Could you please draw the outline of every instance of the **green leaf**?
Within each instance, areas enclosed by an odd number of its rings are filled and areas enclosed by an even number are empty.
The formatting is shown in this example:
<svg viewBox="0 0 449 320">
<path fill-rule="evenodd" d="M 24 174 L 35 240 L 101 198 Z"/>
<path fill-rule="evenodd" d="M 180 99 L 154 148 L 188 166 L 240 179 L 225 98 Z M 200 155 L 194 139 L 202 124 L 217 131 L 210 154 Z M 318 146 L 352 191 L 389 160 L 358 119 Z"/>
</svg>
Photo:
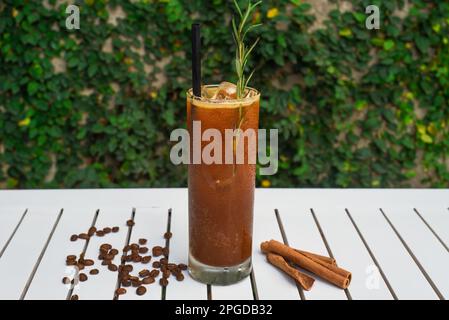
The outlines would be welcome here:
<svg viewBox="0 0 449 320">
<path fill-rule="evenodd" d="M 39 88 L 39 84 L 37 82 L 33 81 L 29 83 L 28 83 L 27 87 L 27 91 L 30 96 L 34 95 L 38 90 Z"/>
<path fill-rule="evenodd" d="M 389 51 L 395 47 L 395 42 L 393 40 L 390 39 L 386 40 L 383 44 L 383 46 L 384 50 Z"/>
</svg>

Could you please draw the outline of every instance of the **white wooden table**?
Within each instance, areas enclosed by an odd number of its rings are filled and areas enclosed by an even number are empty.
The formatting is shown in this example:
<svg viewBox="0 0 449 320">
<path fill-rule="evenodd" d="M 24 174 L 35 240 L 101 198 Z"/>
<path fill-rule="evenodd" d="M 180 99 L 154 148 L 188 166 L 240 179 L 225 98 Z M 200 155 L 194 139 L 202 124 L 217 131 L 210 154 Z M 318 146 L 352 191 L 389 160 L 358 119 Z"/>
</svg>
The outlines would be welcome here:
<svg viewBox="0 0 449 320">
<path fill-rule="evenodd" d="M 171 281 L 164 294 L 158 284 L 149 285 L 147 294 L 140 297 L 131 290 L 119 299 L 187 299 L 409 299 L 449 299 L 449 190 L 403 190 L 269 189 L 256 191 L 253 258 L 254 270 L 253 276 L 235 285 L 225 287 L 201 285 L 187 276 L 184 282 Z M 170 242 L 170 260 L 187 263 L 188 245 L 187 189 L 111 189 L 100 190 L 0 191 L 0 273 L 2 277 L 0 299 L 67 299 L 70 289 L 60 281 L 67 273 L 65 256 L 86 251 L 86 256 L 96 257 L 99 245 L 105 241 L 121 249 L 127 241 L 128 231 L 124 224 L 133 215 L 136 223 L 131 234 L 131 243 L 140 238 L 148 238 L 150 243 L 161 243 L 169 221 L 173 236 Z M 261 242 L 270 239 L 284 241 L 295 247 L 325 255 L 333 255 L 340 266 L 353 272 L 353 280 L 348 290 L 343 291 L 318 279 L 310 292 L 299 290 L 294 282 L 267 263 L 258 248 Z M 72 289 L 83 299 L 112 299 L 117 282 L 117 274 L 105 271 Z M 70 235 L 86 231 L 93 223 L 100 227 L 120 225 L 120 232 L 101 238 L 93 237 L 85 249 L 83 241 L 69 242 Z"/>
</svg>

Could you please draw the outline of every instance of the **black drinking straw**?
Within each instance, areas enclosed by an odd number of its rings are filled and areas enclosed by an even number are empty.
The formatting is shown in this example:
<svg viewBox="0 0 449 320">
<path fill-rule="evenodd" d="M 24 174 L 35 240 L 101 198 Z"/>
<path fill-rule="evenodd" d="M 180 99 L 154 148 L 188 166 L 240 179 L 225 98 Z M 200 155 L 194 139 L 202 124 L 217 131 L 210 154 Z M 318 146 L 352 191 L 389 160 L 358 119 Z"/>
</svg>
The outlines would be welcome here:
<svg viewBox="0 0 449 320">
<path fill-rule="evenodd" d="M 201 97 L 201 41 L 200 24 L 196 23 L 192 25 L 192 82 L 193 92 L 194 96 Z"/>
</svg>

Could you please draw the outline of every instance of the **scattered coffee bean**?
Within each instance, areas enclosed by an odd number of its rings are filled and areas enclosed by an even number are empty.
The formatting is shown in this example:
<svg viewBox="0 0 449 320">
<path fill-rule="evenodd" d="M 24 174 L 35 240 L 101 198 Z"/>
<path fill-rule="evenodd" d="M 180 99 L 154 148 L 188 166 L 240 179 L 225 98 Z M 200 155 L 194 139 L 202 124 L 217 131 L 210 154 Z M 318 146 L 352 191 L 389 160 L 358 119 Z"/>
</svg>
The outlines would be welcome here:
<svg viewBox="0 0 449 320">
<path fill-rule="evenodd" d="M 104 229 L 103 227 L 103 232 L 106 234 L 108 234 L 112 232 L 112 229 L 109 227 L 105 227 Z"/>
<path fill-rule="evenodd" d="M 150 250 L 146 247 L 140 247 L 142 248 L 138 248 L 140 249 L 138 250 L 140 254 L 145 254 Z"/>
<path fill-rule="evenodd" d="M 158 257 L 162 255 L 163 253 L 163 248 L 159 246 L 156 246 L 152 248 L 152 255 L 156 257 Z"/>
<path fill-rule="evenodd" d="M 122 286 L 125 287 L 130 287 L 132 285 L 130 280 L 123 280 L 121 283 Z"/>
<path fill-rule="evenodd" d="M 164 250 L 162 251 L 164 256 L 167 257 L 169 256 L 169 249 L 170 248 L 166 247 L 162 249 Z"/>
<path fill-rule="evenodd" d="M 124 271 L 131 272 L 133 271 L 133 266 L 128 264 L 129 265 L 125 265 L 123 269 Z"/>
<path fill-rule="evenodd" d="M 131 249 L 129 245 L 127 245 L 123 248 L 123 252 L 125 252 L 125 253 L 131 250 Z"/>
<path fill-rule="evenodd" d="M 103 237 L 105 234 L 102 230 L 98 230 L 96 233 L 97 236 L 99 237 Z"/>
<path fill-rule="evenodd" d="M 171 232 L 167 232 L 164 234 L 164 238 L 166 239 L 170 239 L 172 237 L 172 233 Z"/>
<path fill-rule="evenodd" d="M 176 280 L 179 281 L 183 281 L 184 279 L 184 275 L 181 273 L 180 273 L 176 275 Z"/>
<path fill-rule="evenodd" d="M 82 233 L 78 235 L 78 238 L 85 240 L 88 240 L 90 238 L 88 234 L 84 233 Z"/>
<path fill-rule="evenodd" d="M 168 285 L 169 282 L 168 281 L 166 278 L 161 278 L 159 282 L 161 286 L 165 286 L 164 287 Z"/>
<path fill-rule="evenodd" d="M 130 227 L 134 226 L 135 224 L 133 220 L 131 219 L 127 221 L 127 226 Z"/>
<path fill-rule="evenodd" d="M 150 256 L 147 256 L 143 257 L 141 262 L 144 264 L 146 264 L 150 262 L 152 257 Z"/>
<path fill-rule="evenodd" d="M 77 295 L 72 295 L 70 299 L 70 300 L 74 301 L 78 301 L 79 300 L 79 296 Z"/>
<path fill-rule="evenodd" d="M 119 232 L 119 228 L 120 227 L 116 226 L 112 228 L 112 232 L 115 233 Z"/>
<path fill-rule="evenodd" d="M 67 284 L 66 285 L 71 283 L 71 282 L 70 278 L 66 277 L 65 276 L 62 280 L 63 284 Z"/>
<path fill-rule="evenodd" d="M 106 259 L 102 261 L 102 265 L 105 266 L 107 266 L 111 264 L 112 263 L 111 260 L 106 260 Z"/>
<path fill-rule="evenodd" d="M 82 273 L 80 273 L 79 276 L 79 280 L 80 282 L 84 282 L 88 280 L 88 278 L 86 274 Z"/>
<path fill-rule="evenodd" d="M 114 272 L 118 270 L 118 267 L 114 264 L 112 263 L 108 265 L 108 268 L 109 270 Z"/>
<path fill-rule="evenodd" d="M 161 264 L 159 261 L 154 261 L 152 265 L 154 268 L 160 268 Z"/>
<path fill-rule="evenodd" d="M 131 280 L 131 283 L 133 287 L 138 287 L 142 285 L 142 282 L 139 280 Z"/>
<path fill-rule="evenodd" d="M 168 278 L 169 278 L 171 274 L 170 270 L 167 269 L 163 271 L 163 277 Z"/>
<path fill-rule="evenodd" d="M 77 267 L 80 271 L 83 270 L 84 270 L 85 266 L 83 263 L 77 263 Z"/>
<path fill-rule="evenodd" d="M 116 293 L 117 297 L 118 296 L 126 294 L 127 290 L 123 288 L 118 288 L 115 293 Z"/>
<path fill-rule="evenodd" d="M 160 271 L 156 269 L 154 269 L 150 272 L 150 276 L 154 278 L 156 278 L 160 273 Z"/>
<path fill-rule="evenodd" d="M 73 242 L 78 240 L 78 235 L 74 235 L 76 234 L 72 235 L 70 238 L 70 242 L 71 240 Z"/>
<path fill-rule="evenodd" d="M 168 259 L 166 258 L 162 258 L 158 261 L 160 261 L 161 265 L 165 265 L 168 264 Z"/>
<path fill-rule="evenodd" d="M 86 266 L 90 266 L 94 265 L 94 261 L 90 259 L 86 259 L 85 261 L 84 259 L 84 265 Z"/>
<path fill-rule="evenodd" d="M 187 270 L 187 268 L 188 268 L 186 264 L 180 263 L 182 264 L 178 264 L 178 268 L 181 270 Z"/>
<path fill-rule="evenodd" d="M 143 278 L 149 276 L 150 272 L 149 270 L 145 269 L 144 269 L 139 272 L 139 276 Z"/>
<path fill-rule="evenodd" d="M 117 249 L 111 249 L 109 252 L 109 254 L 114 255 L 114 256 L 118 254 L 119 253 Z"/>
<path fill-rule="evenodd" d="M 105 243 L 101 245 L 100 248 L 101 250 L 108 251 L 112 249 L 112 246 L 110 244 L 106 243 Z"/>
<path fill-rule="evenodd" d="M 177 267 L 177 265 L 173 263 L 168 263 L 167 268 L 168 270 L 172 271 L 176 269 Z"/>
<path fill-rule="evenodd" d="M 134 251 L 139 249 L 140 246 L 138 244 L 134 243 L 130 245 L 130 249 Z"/>
<path fill-rule="evenodd" d="M 67 260 L 66 263 L 67 266 L 73 266 L 77 265 L 77 264 L 76 260 Z"/>
<path fill-rule="evenodd" d="M 67 262 L 68 261 L 76 260 L 77 256 L 75 255 L 68 255 L 66 258 Z"/>
<path fill-rule="evenodd" d="M 99 270 L 97 269 L 92 269 L 92 271 L 91 269 L 89 273 L 92 275 L 96 275 L 99 274 Z"/>
<path fill-rule="evenodd" d="M 138 263 L 142 261 L 142 257 L 138 255 L 136 255 L 135 257 L 134 255 L 133 261 L 136 263 Z"/>
<path fill-rule="evenodd" d="M 144 295 L 147 291 L 147 289 L 145 287 L 141 286 L 137 288 L 136 293 L 136 294 L 140 296 Z"/>
<path fill-rule="evenodd" d="M 140 238 L 142 239 L 138 239 L 140 240 L 138 241 L 140 245 L 145 245 L 147 243 L 147 239 L 143 238 Z"/>
<path fill-rule="evenodd" d="M 147 285 L 155 282 L 155 278 L 151 276 L 147 276 L 149 277 L 144 278 L 142 281 L 143 284 Z"/>
<path fill-rule="evenodd" d="M 88 231 L 88 235 L 91 237 L 94 236 L 97 230 L 95 227 L 90 227 Z"/>
</svg>

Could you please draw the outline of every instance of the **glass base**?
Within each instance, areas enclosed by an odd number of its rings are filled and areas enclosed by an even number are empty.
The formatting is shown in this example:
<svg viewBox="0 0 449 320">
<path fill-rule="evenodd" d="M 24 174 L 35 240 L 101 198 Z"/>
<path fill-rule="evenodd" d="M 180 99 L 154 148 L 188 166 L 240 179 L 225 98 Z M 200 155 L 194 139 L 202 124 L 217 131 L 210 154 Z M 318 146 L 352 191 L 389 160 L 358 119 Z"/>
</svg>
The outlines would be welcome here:
<svg viewBox="0 0 449 320">
<path fill-rule="evenodd" d="M 247 277 L 251 273 L 252 269 L 251 257 L 242 263 L 234 266 L 226 267 L 221 267 L 211 266 L 204 264 L 200 262 L 194 258 L 189 253 L 189 272 L 193 279 L 206 284 L 217 285 L 230 285 L 238 282 Z"/>
</svg>

